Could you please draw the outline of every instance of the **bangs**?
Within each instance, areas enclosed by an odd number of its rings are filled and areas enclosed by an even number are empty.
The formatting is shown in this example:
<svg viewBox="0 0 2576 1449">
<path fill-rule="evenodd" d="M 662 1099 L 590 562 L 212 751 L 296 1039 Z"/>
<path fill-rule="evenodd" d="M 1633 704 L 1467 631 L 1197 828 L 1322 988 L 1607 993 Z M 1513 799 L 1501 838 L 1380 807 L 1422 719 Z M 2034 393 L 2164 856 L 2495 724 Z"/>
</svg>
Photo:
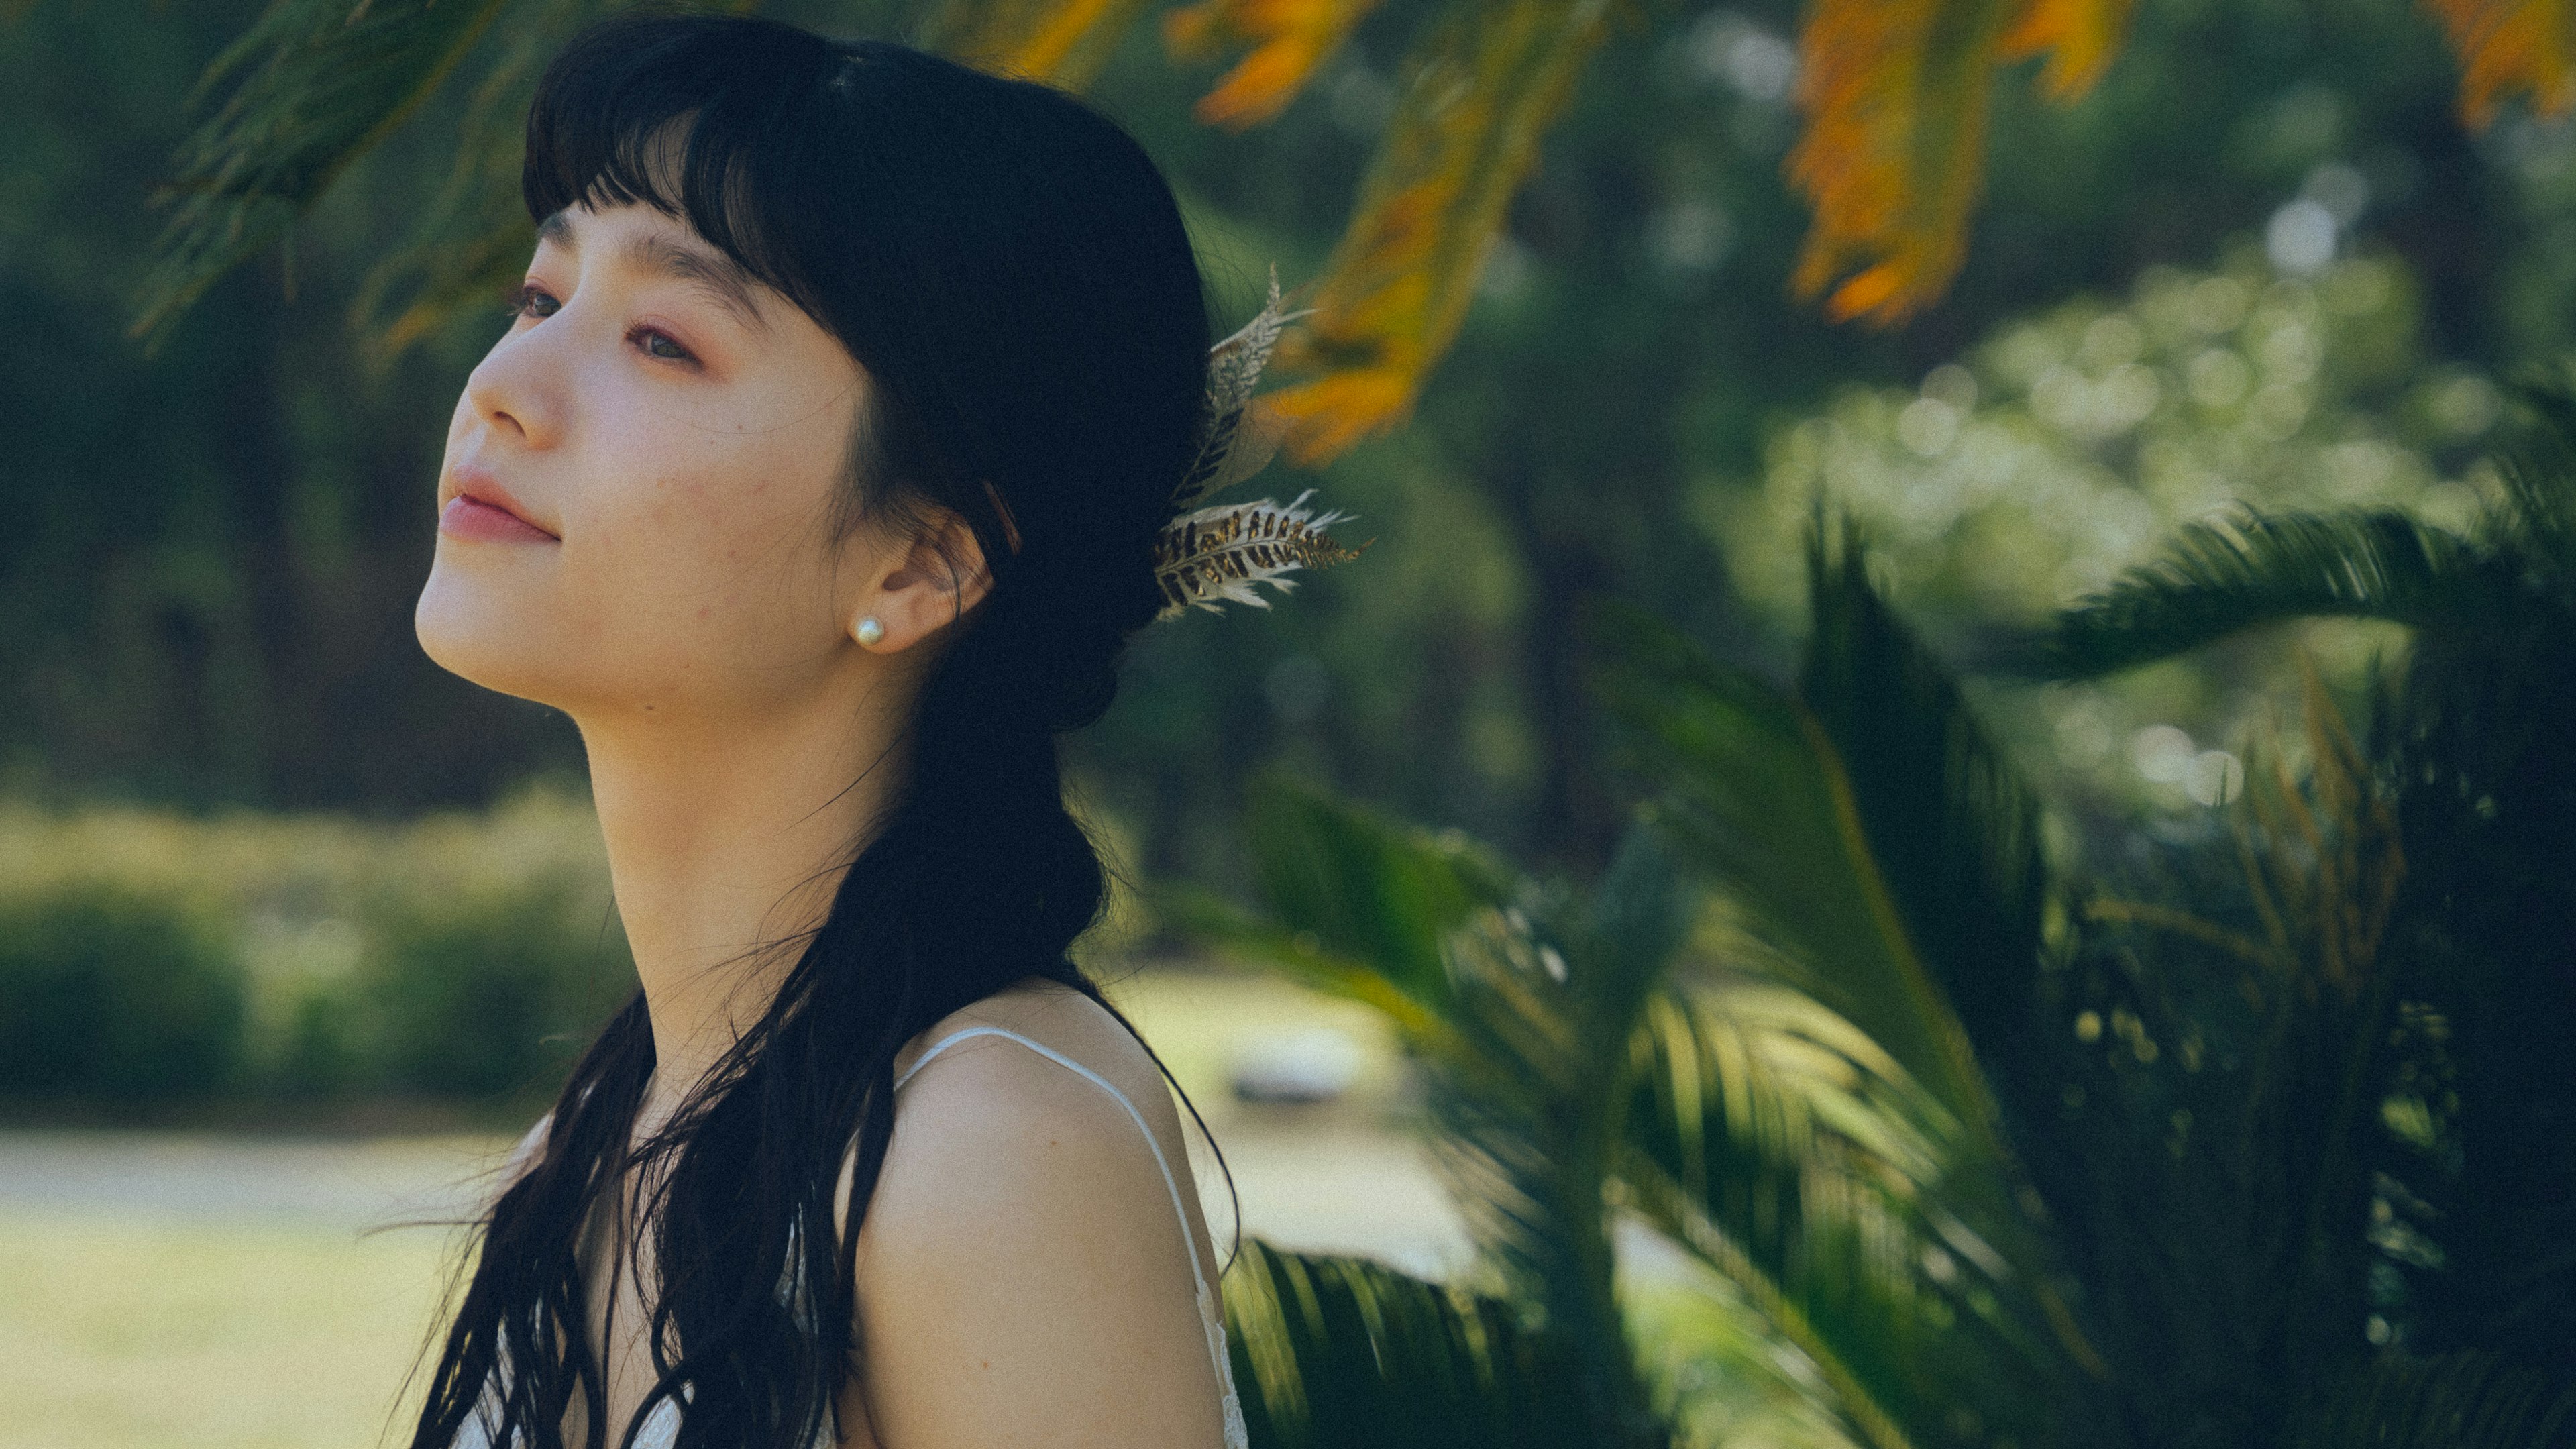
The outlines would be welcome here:
<svg viewBox="0 0 2576 1449">
<path fill-rule="evenodd" d="M 796 264 L 791 238 L 804 218 L 781 213 L 778 200 L 798 194 L 788 177 L 817 130 L 812 100 L 825 69 L 843 63 L 818 36 L 727 31 L 725 45 L 711 46 L 667 21 L 600 26 L 557 57 L 540 83 L 528 119 L 522 193 L 530 219 L 539 222 L 575 204 L 595 209 L 640 202 L 680 221 L 750 274 L 816 316 L 823 315 L 818 289 Z"/>
</svg>

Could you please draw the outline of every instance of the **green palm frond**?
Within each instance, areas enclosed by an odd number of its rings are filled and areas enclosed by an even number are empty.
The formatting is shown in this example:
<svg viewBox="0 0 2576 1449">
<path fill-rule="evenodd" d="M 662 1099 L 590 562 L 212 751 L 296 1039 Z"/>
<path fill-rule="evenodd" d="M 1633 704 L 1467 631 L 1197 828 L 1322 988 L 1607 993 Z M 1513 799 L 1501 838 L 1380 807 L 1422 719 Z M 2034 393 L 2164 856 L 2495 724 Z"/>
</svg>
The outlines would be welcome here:
<svg viewBox="0 0 2576 1449">
<path fill-rule="evenodd" d="M 380 362 L 400 353 L 446 322 L 481 305 L 496 305 L 507 284 L 520 275 L 535 245 L 534 228 L 523 208 L 520 191 L 525 118 L 543 67 L 577 29 L 615 9 L 609 0 L 551 0 L 497 28 L 502 54 L 475 84 L 449 173 L 414 223 L 404 244 L 370 269 L 351 308 L 352 320 L 371 355 Z"/>
<path fill-rule="evenodd" d="M 1589 1428 L 1579 1371 L 1561 1341 L 1529 1329 L 1509 1303 L 1415 1278 L 1363 1259 L 1291 1253 L 1249 1238 L 1226 1280 L 1224 1292 L 1234 1373 L 1252 1445 L 1261 1449 L 1577 1449 L 1601 1443 Z"/>
<path fill-rule="evenodd" d="M 1572 1346 L 1595 1426 L 1618 1443 L 1653 1443 L 1662 1433 L 1629 1347 L 1617 1299 L 1605 1195 L 1617 1152 L 1626 1043 L 1682 937 L 1686 910 L 1681 884 L 1652 834 L 1634 829 L 1599 887 L 1586 898 L 1565 887 L 1520 879 L 1462 837 L 1414 830 L 1275 774 L 1257 784 L 1247 819 L 1267 920 L 1182 891 L 1166 892 L 1167 918 L 1205 939 L 1266 956 L 1311 983 L 1379 1006 L 1397 1027 L 1426 1087 L 1435 1153 L 1489 1271 L 1529 1303 L 1537 1320 Z"/>
<path fill-rule="evenodd" d="M 1716 662 L 1668 627 L 1634 610 L 1597 615 L 1601 693 L 1626 728 L 1631 759 L 1662 792 L 1658 819 L 1744 910 L 1748 926 L 1795 964 L 1794 981 L 1876 1041 L 1939 1107 L 1945 1221 L 1995 1265 L 1973 1335 L 2072 1402 L 2108 1369 L 2069 1301 L 2055 1250 L 2034 1220 L 2030 1184 L 2004 1134 L 1998 1082 L 2028 1102 L 2056 1087 L 2023 1070 L 2044 927 L 2057 907 L 2040 849 L 2037 807 L 1980 732 L 1954 682 L 1871 588 L 1853 535 L 1829 541 L 1820 528 L 1809 544 L 1816 625 L 1795 696 Z M 2001 1060 L 2003 1077 L 1989 1077 L 1980 1052 Z"/>
<path fill-rule="evenodd" d="M 279 235 L 354 158 L 371 147 L 429 94 L 500 13 L 501 0 L 275 0 L 269 9 L 210 65 L 198 94 L 231 85 L 223 104 L 185 141 L 176 160 L 177 174 L 164 189 L 178 201 L 142 290 L 133 333 L 156 341 L 183 310 L 220 275 Z"/>
<path fill-rule="evenodd" d="M 1871 850 L 1849 776 L 1819 720 L 1798 699 L 1743 671 L 1720 665 L 1677 630 L 1644 611 L 1612 603 L 1592 617 L 1599 692 L 1628 733 L 1621 743 L 1633 766 L 1662 789 L 1656 823 L 1718 879 L 1746 912 L 1753 928 L 1805 969 L 1801 984 L 1882 1044 L 1970 1134 L 1988 1133 L 1993 1114 L 1989 1094 L 1964 1033 L 1907 931 L 1895 897 Z"/>
<path fill-rule="evenodd" d="M 2314 1411 L 2303 1416 L 2291 1449 L 2565 1449 L 2576 1444 L 2576 1388 L 2564 1372 L 2554 1377 L 2490 1353 L 2457 1352 L 2424 1359 L 2394 1351 L 2355 1364 L 2351 1371 L 2320 1393 Z"/>
<path fill-rule="evenodd" d="M 1827 1406 L 1847 1424 L 1856 1442 L 1892 1449 L 1912 1441 L 1903 1423 L 1922 1402 L 1906 1373 L 1928 1333 L 1920 1265 L 1929 1235 L 1905 1220 L 1906 1210 L 1939 1176 L 1937 1137 L 1912 1121 L 1918 1109 L 1939 1110 L 1906 1082 L 1894 1062 L 1850 1025 L 1797 992 L 1751 980 L 1680 987 L 1655 1002 L 1633 1043 L 1632 1096 L 1619 1175 L 1632 1205 L 1657 1231 L 1720 1276 L 1817 1371 Z"/>
<path fill-rule="evenodd" d="M 1831 742 L 1848 775 L 1870 852 L 1887 881 L 1911 938 L 2001 1089 L 2010 1095 L 2033 1021 L 2033 995 L 2044 927 L 2060 909 L 2043 849 L 2039 804 L 1976 721 L 1955 678 L 1900 619 L 1868 577 L 1862 539 L 1849 519 L 1830 532 L 1820 518 L 1808 543 L 1812 624 L 1800 667 L 1799 696 Z"/>
<path fill-rule="evenodd" d="M 2419 627 L 2474 628 L 2501 620 L 2514 604 L 2510 575 L 2499 573 L 2487 545 L 2392 510 L 2327 514 L 2267 513 L 2247 508 L 2224 526 L 2196 522 L 2183 528 L 2164 554 L 2062 614 L 2024 663 L 2027 673 L 2058 679 L 2094 678 L 2179 654 L 2262 624 L 2307 617 L 2375 619 Z"/>
<path fill-rule="evenodd" d="M 1510 902 L 1520 889 L 1511 870 L 1459 832 L 1430 832 L 1386 819 L 1362 807 L 1273 772 L 1256 779 L 1247 799 L 1245 826 L 1262 894 L 1277 925 L 1312 938 L 1326 951 L 1368 964 L 1397 988 L 1430 1005 L 1449 997 L 1443 958 L 1444 939 L 1477 909 Z"/>
</svg>

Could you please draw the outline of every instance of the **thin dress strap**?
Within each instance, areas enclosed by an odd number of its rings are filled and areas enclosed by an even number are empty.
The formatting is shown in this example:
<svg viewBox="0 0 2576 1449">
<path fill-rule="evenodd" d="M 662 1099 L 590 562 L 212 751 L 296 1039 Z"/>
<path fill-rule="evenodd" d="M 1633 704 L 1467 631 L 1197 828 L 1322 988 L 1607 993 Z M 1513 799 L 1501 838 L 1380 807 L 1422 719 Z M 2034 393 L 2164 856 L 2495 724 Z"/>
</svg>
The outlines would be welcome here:
<svg viewBox="0 0 2576 1449">
<path fill-rule="evenodd" d="M 1161 1171 L 1182 1230 L 1203 1323 L 1223 1396 L 1222 1407 L 1228 1449 L 1244 1449 L 1248 1438 L 1232 1376 L 1222 1317 L 1201 1268 L 1191 1226 L 1177 1182 L 1157 1138 L 1132 1100 L 1096 1072 L 1053 1049 L 1018 1033 L 994 1026 L 970 1026 L 951 1033 L 930 1046 L 894 1082 L 898 1091 L 914 1074 L 953 1043 L 979 1035 L 1000 1036 L 1019 1043 L 1077 1073 L 1103 1090 L 1121 1105 L 1140 1130 Z"/>
</svg>

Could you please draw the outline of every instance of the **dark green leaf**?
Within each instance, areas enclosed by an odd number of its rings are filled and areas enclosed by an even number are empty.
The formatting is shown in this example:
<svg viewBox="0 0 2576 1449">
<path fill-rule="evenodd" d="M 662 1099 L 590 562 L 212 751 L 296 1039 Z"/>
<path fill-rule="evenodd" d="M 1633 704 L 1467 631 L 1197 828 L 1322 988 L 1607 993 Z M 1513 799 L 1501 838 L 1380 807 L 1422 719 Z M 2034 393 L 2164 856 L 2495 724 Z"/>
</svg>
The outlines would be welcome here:
<svg viewBox="0 0 2576 1449">
<path fill-rule="evenodd" d="M 2331 514 L 2269 514 L 2246 508 L 2225 526 L 2197 523 L 2184 527 L 2161 559 L 2138 568 L 2062 615 L 2021 666 L 2035 676 L 2066 679 L 2098 677 L 2188 651 L 2259 625 L 2300 617 L 2344 617 L 2383 620 L 2418 627 L 2472 628 L 2511 609 L 2512 595 L 2478 543 L 2394 511 Z"/>
<path fill-rule="evenodd" d="M 2461 1352 L 2425 1359 L 2394 1352 L 2360 1363 L 2323 1392 L 2314 1412 L 2303 1420 L 2293 1441 L 2294 1449 L 2563 1449 L 2576 1444 L 2576 1389 L 2564 1367 L 2556 1378 L 2489 1353 Z"/>
<path fill-rule="evenodd" d="M 1437 834 L 1394 822 L 1275 772 L 1256 780 L 1246 811 L 1247 830 L 1264 898 L 1277 922 L 1289 931 L 1310 935 L 1323 950 L 1367 963 L 1418 1002 L 1437 1003 L 1447 999 L 1441 943 L 1473 910 L 1510 901 L 1516 882 L 1509 870 L 1457 832 Z"/>
<path fill-rule="evenodd" d="M 1249 1238 L 1224 1283 L 1234 1374 L 1255 1449 L 1513 1449 L 1578 1449 L 1601 1442 L 1592 1434 L 1577 1360 L 1564 1343 L 1525 1327 L 1511 1305 L 1415 1278 L 1363 1259 L 1290 1253 Z"/>
<path fill-rule="evenodd" d="M 164 188 L 179 204 L 157 245 L 158 259 L 143 288 L 134 334 L 157 340 L 184 309 L 222 273 L 278 236 L 339 174 L 427 96 L 494 19 L 502 0 L 278 0 L 209 67 L 199 94 L 239 78 L 223 103 L 179 150 L 176 176 Z"/>
</svg>

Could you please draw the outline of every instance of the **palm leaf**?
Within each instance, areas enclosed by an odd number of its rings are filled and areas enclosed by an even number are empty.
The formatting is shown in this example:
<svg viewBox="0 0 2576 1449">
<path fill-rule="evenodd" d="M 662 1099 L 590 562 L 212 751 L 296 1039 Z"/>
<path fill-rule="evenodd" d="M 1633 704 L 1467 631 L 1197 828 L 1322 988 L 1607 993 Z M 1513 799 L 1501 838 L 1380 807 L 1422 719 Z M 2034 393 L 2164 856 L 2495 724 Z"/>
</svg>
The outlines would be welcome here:
<svg viewBox="0 0 2576 1449">
<path fill-rule="evenodd" d="M 1972 1137 L 1988 1133 L 1993 1104 L 1963 1030 L 1905 928 L 1895 896 L 1872 853 L 1847 771 L 1817 717 L 1796 699 L 1749 674 L 1719 665 L 1675 629 L 1641 610 L 1609 603 L 1591 621 L 1601 696 L 1628 733 L 1622 747 L 1639 770 L 1663 790 L 1657 822 L 1720 880 L 1760 933 L 1807 969 L 1801 983 L 1883 1045 Z"/>
<path fill-rule="evenodd" d="M 2470 630 L 2499 619 L 2514 606 L 2510 576 L 2496 569 L 2492 549 L 2394 510 L 2329 514 L 2269 514 L 2246 508 L 2229 525 L 2187 524 L 2163 555 L 2063 613 L 2023 666 L 2031 673 L 2062 679 L 2097 677 L 2188 651 L 2262 624 L 2319 615 L 2384 621 Z"/>
<path fill-rule="evenodd" d="M 1790 177 L 1813 205 L 1814 219 L 1792 283 L 1802 296 L 1826 292 L 1829 316 L 1895 322 L 1910 315 L 1944 291 L 1963 260 L 1969 213 L 1981 188 L 1990 83 L 1997 64 L 2041 52 L 2051 56 L 2042 86 L 2054 99 L 2070 100 L 2084 92 L 2106 64 L 2132 0 L 1820 0 L 1809 6 L 1800 39 L 1800 101 L 1807 127 L 1787 160 Z"/>
<path fill-rule="evenodd" d="M 1201 938 L 1266 954 L 1310 982 L 1386 1008 L 1425 1080 L 1437 1158 L 1486 1262 L 1570 1348 L 1592 1423 L 1617 1442 L 1654 1443 L 1661 1433 L 1628 1343 L 1618 1303 L 1604 1196 L 1619 1137 L 1626 1044 L 1682 933 L 1681 885 L 1651 834 L 1633 830 L 1593 898 L 1514 877 L 1457 835 L 1437 836 L 1382 820 L 1350 804 L 1272 774 L 1257 785 L 1247 817 L 1270 921 L 1227 915 L 1203 902 L 1183 908 Z"/>
<path fill-rule="evenodd" d="M 455 317 L 494 302 L 521 272 L 535 245 L 534 226 L 525 213 L 520 190 L 526 119 L 540 73 L 555 53 L 578 28 L 613 9 L 607 0 L 557 0 L 501 28 L 505 49 L 488 72 L 476 83 L 450 172 L 412 227 L 406 243 L 370 270 L 352 307 L 352 320 L 375 362 L 386 362 Z"/>
<path fill-rule="evenodd" d="M 1363 1259 L 1290 1253 L 1249 1238 L 1224 1283 L 1232 1362 L 1252 1445 L 1259 1449 L 1507 1449 L 1571 1449 L 1599 1442 L 1590 1431 L 1580 1378 L 1563 1342 L 1525 1327 L 1510 1304 L 1415 1278 Z"/>
<path fill-rule="evenodd" d="M 2423 0 L 2437 17 L 2463 64 L 2459 112 L 2466 125 L 2481 129 L 2493 121 L 2505 97 L 2527 93 L 2535 111 L 2548 116 L 2564 115 L 2576 99 L 2576 16 L 2565 0 Z"/>
<path fill-rule="evenodd" d="M 1148 0 L 944 0 L 922 29 L 924 45 L 981 68 L 1080 90 L 1096 77 L 1133 23 L 1149 8 Z"/>
<path fill-rule="evenodd" d="M 1858 530 L 1848 521 L 1831 534 L 1820 519 L 1808 543 L 1812 622 L 1801 665 L 1799 693 L 1847 770 L 1871 855 L 1884 873 L 1910 936 L 1990 1068 L 2008 1073 L 2026 1053 L 2044 922 L 2056 904 L 2042 845 L 2039 804 L 1985 735 L 1948 670 L 1915 638 L 1869 580 Z"/>
<path fill-rule="evenodd" d="M 1271 396 L 1273 406 L 1300 425 L 1288 446 L 1299 462 L 1317 464 L 1403 417 L 1462 325 L 1507 202 L 1536 163 L 1541 134 L 1565 103 L 1614 10 L 1609 0 L 1452 0 L 1408 60 L 1394 117 L 1364 180 L 1356 208 L 1314 297 L 1315 315 L 1281 347 L 1284 362 L 1322 375 Z"/>
<path fill-rule="evenodd" d="M 2459 1352 L 2424 1359 L 2394 1351 L 2360 1363 L 2320 1394 L 2316 1412 L 2304 1417 L 2291 1449 L 2563 1449 L 2576 1444 L 2576 1386 L 2489 1353 Z"/>
<path fill-rule="evenodd" d="M 1444 955 L 1446 938 L 1479 909 L 1510 902 L 1519 889 L 1511 870 L 1458 832 L 1435 833 L 1400 824 L 1274 771 L 1256 779 L 1246 804 L 1246 830 L 1264 900 L 1276 924 L 1341 957 L 1366 963 L 1392 985 L 1420 1002 L 1439 1007 L 1450 999 Z"/>
<path fill-rule="evenodd" d="M 1603 697 L 1625 726 L 1630 757 L 1663 792 L 1659 820 L 1709 868 L 1758 933 L 1800 967 L 1799 984 L 1878 1041 L 1944 1112 L 1945 1198 L 2009 1271 L 1998 1275 L 1993 1328 L 2027 1355 L 2027 1371 L 2063 1375 L 2062 1392 L 2107 1370 L 2060 1288 L 2055 1254 L 2022 1205 L 2030 1191 L 2003 1134 L 1997 1099 L 1955 1000 L 1964 995 L 1979 1039 L 2013 1072 L 2024 1045 L 2048 895 L 2035 808 L 1982 738 L 1951 681 L 1891 615 L 1868 583 L 1853 539 L 1832 555 L 1820 532 L 1809 544 L 1817 624 L 1802 677 L 1810 698 L 1798 699 L 1715 662 L 1649 615 L 1615 608 L 1594 619 Z M 2026 1101 L 2038 1087 L 2008 1074 Z"/>
<path fill-rule="evenodd" d="M 368 149 L 428 95 L 497 15 L 502 0 L 277 0 L 209 66 L 198 95 L 232 82 L 228 98 L 180 148 L 176 176 L 163 189 L 179 203 L 156 246 L 157 259 L 143 285 L 133 333 L 156 343 L 183 310 L 224 272 L 280 234 L 354 158 Z"/>
<path fill-rule="evenodd" d="M 1194 114 L 1201 122 L 1239 130 L 1272 119 L 1292 101 L 1312 75 L 1380 0 L 1203 0 L 1166 13 L 1162 23 L 1168 48 L 1179 59 L 1207 59 L 1229 48 L 1242 47 L 1249 52 L 1195 105 Z"/>
<path fill-rule="evenodd" d="M 1631 1203 L 1661 1234 L 1720 1276 L 1818 1372 L 1827 1407 L 1847 1424 L 1856 1442 L 1892 1449 L 1912 1441 L 1902 1420 L 1919 1415 L 1924 1400 L 1907 1367 L 1921 1358 L 1926 1326 L 1917 1264 L 1929 1238 L 1904 1221 L 1903 1206 L 1934 1183 L 1940 1170 L 1935 1134 L 1921 1129 L 1916 1112 L 1930 1106 L 1879 1048 L 1847 1023 L 1799 993 L 1742 978 L 1679 987 L 1658 998 L 1632 1042 L 1632 1097 L 1619 1176 Z"/>
</svg>

